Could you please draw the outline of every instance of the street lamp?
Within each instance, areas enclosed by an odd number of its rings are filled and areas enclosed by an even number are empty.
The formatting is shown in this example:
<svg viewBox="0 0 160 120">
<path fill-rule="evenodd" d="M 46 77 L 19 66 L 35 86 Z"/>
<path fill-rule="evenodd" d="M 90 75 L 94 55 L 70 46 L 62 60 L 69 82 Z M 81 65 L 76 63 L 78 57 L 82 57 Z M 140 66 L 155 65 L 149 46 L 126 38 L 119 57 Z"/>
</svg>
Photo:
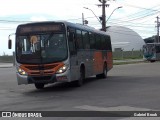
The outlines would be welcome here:
<svg viewBox="0 0 160 120">
<path fill-rule="evenodd" d="M 93 11 L 93 10 L 86 7 L 82 7 L 89 10 L 94 14 L 94 15 L 101 24 L 102 24 L 100 20 Z"/>
<path fill-rule="evenodd" d="M 107 22 L 111 16 L 114 12 L 116 10 L 122 8 L 122 6 L 115 8 L 110 15 L 106 21 L 106 24 Z"/>
</svg>

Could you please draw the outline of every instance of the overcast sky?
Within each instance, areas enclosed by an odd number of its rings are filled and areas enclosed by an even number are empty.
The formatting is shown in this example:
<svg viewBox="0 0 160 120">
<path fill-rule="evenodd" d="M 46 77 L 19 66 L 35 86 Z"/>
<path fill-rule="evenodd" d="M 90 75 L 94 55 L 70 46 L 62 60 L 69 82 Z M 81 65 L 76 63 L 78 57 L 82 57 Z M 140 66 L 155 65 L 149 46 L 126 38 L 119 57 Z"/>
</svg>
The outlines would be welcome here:
<svg viewBox="0 0 160 120">
<path fill-rule="evenodd" d="M 37 21 L 42 21 L 61 20 L 65 20 L 76 23 L 82 23 L 82 13 L 84 13 L 84 15 L 85 19 L 89 21 L 89 26 L 94 27 L 98 29 L 101 28 L 101 25 L 91 11 L 83 8 L 83 7 L 87 7 L 93 10 L 96 15 L 98 17 L 102 15 L 102 8 L 96 5 L 100 4 L 99 0 L 0 0 L 1 4 L 0 5 L 0 55 L 4 54 L 10 54 L 12 53 L 14 49 L 10 50 L 8 50 L 8 35 L 15 32 L 17 25 L 20 24 L 28 22 Z M 120 6 L 124 7 L 116 10 L 112 15 L 107 23 L 107 26 L 116 26 L 114 25 L 122 26 L 130 28 L 136 32 L 143 38 L 149 37 L 155 35 L 157 30 L 156 29 L 156 24 L 155 22 L 158 15 L 160 16 L 160 0 L 151 0 L 153 1 L 145 0 L 118 0 L 114 1 L 108 1 L 109 7 L 106 7 L 106 20 L 110 14 L 111 14 L 113 10 Z M 12 36 L 13 41 L 14 43 L 14 37 L 16 36 Z"/>
</svg>

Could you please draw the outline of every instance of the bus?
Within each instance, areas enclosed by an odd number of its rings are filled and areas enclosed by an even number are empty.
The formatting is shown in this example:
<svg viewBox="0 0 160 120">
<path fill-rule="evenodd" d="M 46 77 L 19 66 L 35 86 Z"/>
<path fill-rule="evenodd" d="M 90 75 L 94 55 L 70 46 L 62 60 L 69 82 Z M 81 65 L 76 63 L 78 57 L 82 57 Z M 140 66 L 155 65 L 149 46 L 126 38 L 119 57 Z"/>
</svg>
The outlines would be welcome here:
<svg viewBox="0 0 160 120">
<path fill-rule="evenodd" d="M 22 24 L 17 27 L 15 35 L 15 49 L 16 65 L 17 71 L 16 73 L 17 77 L 18 85 L 25 84 L 35 84 L 36 89 L 42 89 L 47 84 L 58 82 L 73 82 L 77 86 L 81 86 L 87 77 L 95 75 L 99 78 L 107 78 L 107 72 L 113 67 L 112 52 L 111 40 L 109 35 L 105 32 L 94 29 L 94 28 L 79 24 L 72 23 L 65 21 L 49 21 L 47 22 L 39 22 Z M 12 40 L 9 38 L 8 45 L 10 50 L 11 48 Z"/>
<path fill-rule="evenodd" d="M 143 45 L 143 55 L 145 59 L 151 62 L 154 62 L 160 60 L 160 43 L 145 43 L 147 44 Z"/>
</svg>

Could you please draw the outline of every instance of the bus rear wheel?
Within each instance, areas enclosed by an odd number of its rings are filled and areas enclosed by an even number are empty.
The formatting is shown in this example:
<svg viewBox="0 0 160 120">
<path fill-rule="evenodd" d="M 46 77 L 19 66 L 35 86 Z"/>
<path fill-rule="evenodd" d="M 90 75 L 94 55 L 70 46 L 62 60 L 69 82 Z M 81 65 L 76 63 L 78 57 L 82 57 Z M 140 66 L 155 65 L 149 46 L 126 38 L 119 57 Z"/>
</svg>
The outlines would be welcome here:
<svg viewBox="0 0 160 120">
<path fill-rule="evenodd" d="M 44 87 L 44 83 L 35 83 L 35 87 L 38 89 L 43 89 Z"/>
<path fill-rule="evenodd" d="M 103 69 L 103 73 L 101 74 L 96 75 L 97 78 L 107 78 L 107 64 L 105 62 Z"/>
</svg>

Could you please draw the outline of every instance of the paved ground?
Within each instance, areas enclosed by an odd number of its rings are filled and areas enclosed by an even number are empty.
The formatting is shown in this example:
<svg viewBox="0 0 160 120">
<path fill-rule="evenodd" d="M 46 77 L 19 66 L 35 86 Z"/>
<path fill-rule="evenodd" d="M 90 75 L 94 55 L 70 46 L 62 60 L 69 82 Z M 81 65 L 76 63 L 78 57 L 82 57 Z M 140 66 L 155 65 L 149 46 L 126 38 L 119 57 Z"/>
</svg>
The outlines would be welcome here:
<svg viewBox="0 0 160 120">
<path fill-rule="evenodd" d="M 13 67 L 13 63 L 0 63 L 0 68 L 2 68 Z"/>
<path fill-rule="evenodd" d="M 127 63 L 134 62 L 142 62 L 146 60 L 143 59 L 126 59 L 122 60 L 113 60 L 114 63 L 118 63 L 129 62 Z"/>
<path fill-rule="evenodd" d="M 160 105 L 159 103 L 160 99 L 160 95 L 159 93 L 160 89 L 159 84 L 160 86 L 160 77 L 159 70 L 160 72 L 159 62 L 154 63 L 144 63 L 125 65 L 116 65 L 108 74 L 108 79 L 99 79 L 99 80 L 94 77 L 87 79 L 85 83 L 82 87 L 76 88 L 69 84 L 64 84 L 48 85 L 45 89 L 41 90 L 36 90 L 34 85 L 24 85 L 18 86 L 16 80 L 15 69 L 14 67 L 8 68 L 0 68 L 0 111 L 9 111 L 13 110 L 26 111 L 24 110 L 33 111 L 39 110 L 42 111 L 125 111 L 156 110 L 160 110 Z M 59 120 L 81 120 L 85 119 L 90 120 L 159 120 L 160 118 L 127 118 L 108 118 L 102 117 L 103 118 L 95 117 L 89 118 L 91 117 L 85 118 L 81 117 L 79 118 L 69 117 L 65 118 L 57 117 L 54 119 Z M 48 120 L 52 120 L 53 118 L 43 118 Z M 31 118 L 25 118 L 22 120 L 28 120 Z M 20 119 L 14 118 L 12 120 L 18 120 Z M 4 120 L 1 117 L 0 120 Z"/>
</svg>

